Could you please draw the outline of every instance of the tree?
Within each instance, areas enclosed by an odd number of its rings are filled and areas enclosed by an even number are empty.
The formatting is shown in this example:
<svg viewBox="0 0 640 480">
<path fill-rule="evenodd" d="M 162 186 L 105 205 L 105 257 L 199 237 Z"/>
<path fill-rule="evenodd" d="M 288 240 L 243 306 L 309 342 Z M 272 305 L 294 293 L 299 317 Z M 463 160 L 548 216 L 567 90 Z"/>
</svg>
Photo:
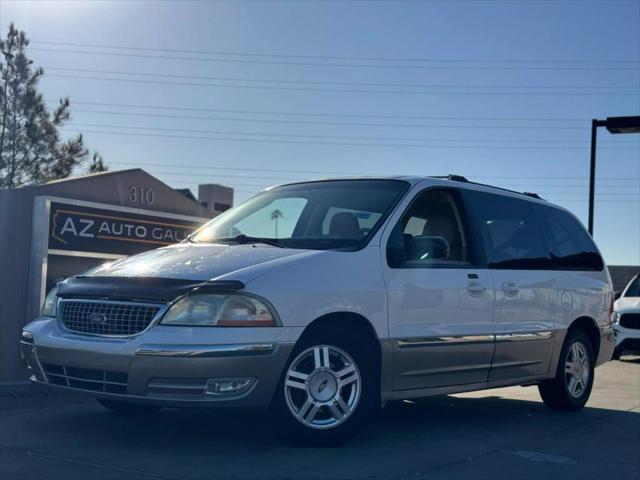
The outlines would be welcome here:
<svg viewBox="0 0 640 480">
<path fill-rule="evenodd" d="M 69 176 L 75 168 L 85 162 L 89 154 L 81 134 L 71 139 L 62 140 L 58 131 L 70 118 L 70 102 L 68 98 L 61 99 L 51 113 L 47 109 L 43 96 L 37 91 L 38 83 L 44 72 L 42 68 L 33 68 L 33 61 L 27 58 L 25 51 L 30 43 L 24 31 L 18 31 L 12 23 L 5 39 L 0 40 L 0 143 L 0 188 L 12 188 L 25 184 L 40 183 Z M 93 172 L 105 170 L 102 158 L 96 153 L 88 171 Z"/>
<path fill-rule="evenodd" d="M 277 209 L 276 209 L 271 212 L 270 217 L 272 221 L 275 221 L 275 237 L 277 240 L 278 236 L 278 219 L 283 218 L 283 214 L 281 210 Z"/>
<path fill-rule="evenodd" d="M 108 167 L 105 166 L 103 162 L 103 158 L 98 152 L 94 152 L 91 163 L 88 168 L 88 173 L 95 173 L 107 171 Z"/>
</svg>

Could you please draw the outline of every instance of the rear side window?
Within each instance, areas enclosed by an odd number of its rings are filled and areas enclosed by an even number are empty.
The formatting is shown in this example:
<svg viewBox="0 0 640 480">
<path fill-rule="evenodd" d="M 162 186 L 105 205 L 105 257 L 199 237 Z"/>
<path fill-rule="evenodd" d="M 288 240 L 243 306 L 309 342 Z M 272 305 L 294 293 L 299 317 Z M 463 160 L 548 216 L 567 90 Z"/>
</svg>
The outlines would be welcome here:
<svg viewBox="0 0 640 480">
<path fill-rule="evenodd" d="M 551 258 L 547 244 L 537 217 L 530 202 L 505 196 L 467 190 L 465 194 L 484 242 L 488 266 L 497 269 L 551 269 Z"/>
<path fill-rule="evenodd" d="M 584 228 L 573 216 L 564 211 L 551 207 L 535 205 L 551 250 L 553 267 L 562 270 L 572 270 L 601 271 L 604 266 L 603 261 L 593 241 Z"/>
</svg>

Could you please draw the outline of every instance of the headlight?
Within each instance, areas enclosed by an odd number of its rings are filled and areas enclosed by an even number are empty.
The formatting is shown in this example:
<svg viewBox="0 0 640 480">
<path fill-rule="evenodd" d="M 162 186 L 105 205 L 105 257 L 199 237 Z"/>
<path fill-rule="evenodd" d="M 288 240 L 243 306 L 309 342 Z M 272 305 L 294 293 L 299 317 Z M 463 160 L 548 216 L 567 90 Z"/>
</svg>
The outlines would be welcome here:
<svg viewBox="0 0 640 480">
<path fill-rule="evenodd" d="M 241 326 L 266 327 L 277 326 L 276 316 L 268 305 L 263 301 L 253 296 L 242 294 L 193 294 L 184 297 L 175 303 L 165 314 L 160 323 L 165 325 L 234 327 Z"/>
<path fill-rule="evenodd" d="M 620 318 L 619 314 L 617 312 L 613 312 L 612 317 L 612 323 L 615 324 L 619 324 Z"/>
<path fill-rule="evenodd" d="M 44 300 L 41 310 L 41 315 L 49 317 L 56 317 L 57 311 L 57 286 L 49 291 Z"/>
</svg>

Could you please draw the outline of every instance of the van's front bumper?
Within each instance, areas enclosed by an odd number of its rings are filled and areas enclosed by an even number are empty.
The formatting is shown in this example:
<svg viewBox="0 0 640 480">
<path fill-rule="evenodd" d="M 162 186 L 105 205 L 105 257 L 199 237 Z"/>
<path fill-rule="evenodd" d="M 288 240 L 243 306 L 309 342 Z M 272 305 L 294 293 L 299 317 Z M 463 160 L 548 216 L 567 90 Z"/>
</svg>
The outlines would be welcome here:
<svg viewBox="0 0 640 480">
<path fill-rule="evenodd" d="M 21 343 L 21 355 L 32 371 L 33 381 L 98 397 L 171 406 L 195 406 L 202 405 L 263 408 L 269 405 L 290 353 L 303 328 L 272 327 L 252 328 L 155 326 L 138 336 L 126 338 L 114 338 L 74 334 L 61 328 L 56 319 L 41 317 L 24 327 Z M 245 385 L 245 389 L 216 392 L 212 385 L 232 382 Z"/>
</svg>

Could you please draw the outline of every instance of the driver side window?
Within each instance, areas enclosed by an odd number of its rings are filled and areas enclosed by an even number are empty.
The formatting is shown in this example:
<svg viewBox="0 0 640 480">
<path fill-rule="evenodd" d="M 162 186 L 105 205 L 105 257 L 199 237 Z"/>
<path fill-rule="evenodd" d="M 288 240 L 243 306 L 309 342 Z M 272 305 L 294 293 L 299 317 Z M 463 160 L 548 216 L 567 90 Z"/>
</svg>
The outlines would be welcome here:
<svg viewBox="0 0 640 480">
<path fill-rule="evenodd" d="M 393 230 L 388 242 L 387 253 L 389 265 L 393 268 L 413 268 L 428 267 L 435 264 L 465 265 L 471 262 L 471 252 L 468 229 L 465 218 L 458 195 L 454 191 L 429 189 L 418 195 Z"/>
</svg>

